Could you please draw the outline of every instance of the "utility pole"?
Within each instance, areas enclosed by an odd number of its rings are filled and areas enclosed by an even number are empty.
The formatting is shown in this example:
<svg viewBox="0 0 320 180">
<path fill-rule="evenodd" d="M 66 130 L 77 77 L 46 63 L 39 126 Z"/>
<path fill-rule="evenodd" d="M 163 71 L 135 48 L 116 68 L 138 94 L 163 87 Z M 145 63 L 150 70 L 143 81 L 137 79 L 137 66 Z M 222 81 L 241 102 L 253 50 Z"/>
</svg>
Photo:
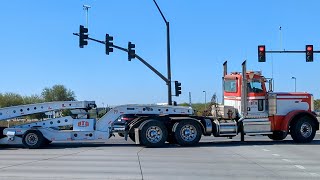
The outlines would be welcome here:
<svg viewBox="0 0 320 180">
<path fill-rule="evenodd" d="M 294 79 L 294 86 L 295 88 L 294 87 L 296 93 L 296 77 L 292 77 L 291 79 Z"/>
<path fill-rule="evenodd" d="M 207 110 L 206 105 L 207 104 L 206 101 L 206 91 L 203 91 L 204 95 L 204 99 L 205 105 L 204 103 L 205 107 L 205 114 L 207 114 Z"/>
<path fill-rule="evenodd" d="M 153 0 L 163 19 L 166 25 L 167 39 L 167 79 L 170 81 L 167 83 L 168 87 L 168 104 L 171 105 L 172 105 L 172 97 L 171 80 L 171 70 L 170 53 L 170 30 L 169 23 L 164 16 L 157 3 L 155 0 Z"/>
</svg>

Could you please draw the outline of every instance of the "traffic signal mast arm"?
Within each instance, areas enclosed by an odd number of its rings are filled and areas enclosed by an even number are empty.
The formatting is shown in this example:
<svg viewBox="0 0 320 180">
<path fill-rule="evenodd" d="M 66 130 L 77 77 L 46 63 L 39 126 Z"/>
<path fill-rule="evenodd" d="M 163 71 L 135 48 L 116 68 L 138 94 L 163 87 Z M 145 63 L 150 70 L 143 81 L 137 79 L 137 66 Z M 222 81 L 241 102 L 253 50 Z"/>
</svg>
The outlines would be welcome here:
<svg viewBox="0 0 320 180">
<path fill-rule="evenodd" d="M 139 60 L 146 66 L 155 73 L 163 80 L 167 83 L 166 84 L 170 83 L 168 79 L 158 71 L 152 66 L 148 63 L 142 58 L 139 55 L 135 54 L 135 57 Z M 120 50 L 124 51 L 128 53 L 128 49 L 124 48 L 121 47 L 113 44 L 113 45 L 110 46 Z M 88 37 L 88 40 L 90 40 L 103 44 L 104 44 L 107 42 L 99 40 Z M 79 36 L 79 33 L 73 33 L 73 35 Z"/>
<path fill-rule="evenodd" d="M 306 51 L 302 51 L 300 50 L 301 51 L 297 50 L 298 51 L 291 50 L 287 51 L 289 50 L 278 51 L 274 51 L 272 50 L 270 51 L 264 51 L 267 53 L 306 53 Z M 320 51 L 313 51 L 313 53 L 320 53 Z"/>
</svg>

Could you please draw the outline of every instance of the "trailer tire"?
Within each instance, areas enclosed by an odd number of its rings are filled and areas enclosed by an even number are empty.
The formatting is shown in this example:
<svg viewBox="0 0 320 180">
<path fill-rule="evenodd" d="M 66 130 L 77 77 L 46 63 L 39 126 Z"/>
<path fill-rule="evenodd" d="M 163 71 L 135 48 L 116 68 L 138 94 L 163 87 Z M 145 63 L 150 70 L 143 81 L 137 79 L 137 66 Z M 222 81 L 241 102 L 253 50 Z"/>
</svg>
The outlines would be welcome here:
<svg viewBox="0 0 320 180">
<path fill-rule="evenodd" d="M 313 120 L 311 119 L 307 116 L 303 116 L 296 121 L 294 121 L 292 125 L 290 127 L 290 131 L 292 139 L 297 143 L 306 143 L 310 142 L 314 139 L 316 132 L 316 126 Z"/>
<path fill-rule="evenodd" d="M 282 140 L 286 138 L 288 133 L 283 131 L 274 131 L 273 134 L 268 135 L 269 138 L 273 140 Z"/>
<path fill-rule="evenodd" d="M 155 120 L 148 120 L 144 122 L 139 126 L 140 132 L 140 143 L 145 146 L 148 147 L 160 147 L 164 145 L 166 140 L 167 140 L 168 134 L 167 128 L 166 127 L 162 122 Z"/>
<path fill-rule="evenodd" d="M 200 125 L 197 121 L 193 120 L 182 120 L 176 125 L 173 131 L 174 131 L 174 135 L 176 140 L 179 145 L 184 146 L 192 146 L 198 144 L 199 140 L 200 141 L 202 133 L 202 130 Z"/>
<path fill-rule="evenodd" d="M 31 149 L 36 149 L 41 147 L 44 143 L 45 139 L 42 134 L 39 130 L 29 130 L 25 132 L 22 137 L 22 142 L 25 147 Z"/>
</svg>

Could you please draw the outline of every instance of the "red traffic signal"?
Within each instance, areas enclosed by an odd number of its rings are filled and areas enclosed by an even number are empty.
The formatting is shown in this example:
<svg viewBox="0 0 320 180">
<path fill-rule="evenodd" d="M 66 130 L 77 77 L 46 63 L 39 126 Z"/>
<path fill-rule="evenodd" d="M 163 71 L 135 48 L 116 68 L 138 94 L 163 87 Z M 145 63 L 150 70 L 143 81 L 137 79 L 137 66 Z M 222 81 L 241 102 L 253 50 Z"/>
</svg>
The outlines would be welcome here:
<svg viewBox="0 0 320 180">
<path fill-rule="evenodd" d="M 258 48 L 258 62 L 266 62 L 266 58 L 265 45 L 259 45 Z"/>
<path fill-rule="evenodd" d="M 313 62 L 313 45 L 306 45 L 306 62 Z"/>
</svg>

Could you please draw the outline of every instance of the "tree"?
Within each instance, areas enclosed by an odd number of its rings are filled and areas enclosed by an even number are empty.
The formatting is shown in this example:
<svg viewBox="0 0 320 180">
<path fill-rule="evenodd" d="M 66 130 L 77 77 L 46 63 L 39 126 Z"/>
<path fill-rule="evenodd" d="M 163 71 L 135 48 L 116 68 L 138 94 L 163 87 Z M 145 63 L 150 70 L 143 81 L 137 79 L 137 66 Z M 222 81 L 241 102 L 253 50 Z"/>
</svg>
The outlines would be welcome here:
<svg viewBox="0 0 320 180">
<path fill-rule="evenodd" d="M 53 87 L 49 88 L 47 87 L 43 89 L 42 94 L 41 94 L 44 99 L 46 102 L 57 101 L 72 101 L 76 100 L 76 97 L 74 92 L 69 89 L 68 89 L 63 85 L 54 85 Z"/>
<path fill-rule="evenodd" d="M 44 100 L 41 96 L 37 95 L 33 95 L 29 96 L 24 96 L 23 99 L 23 104 L 31 104 L 40 103 L 44 102 Z"/>
<path fill-rule="evenodd" d="M 42 92 L 42 96 L 46 102 L 59 101 L 72 101 L 76 100 L 76 97 L 74 92 L 69 89 L 68 89 L 63 85 L 54 85 L 53 87 L 49 88 L 48 87 L 44 88 Z M 72 114 L 70 110 L 63 110 L 62 113 L 62 115 L 67 116 Z"/>
<path fill-rule="evenodd" d="M 316 110 L 320 110 L 320 99 L 316 99 L 318 100 L 314 100 L 314 109 Z"/>
<path fill-rule="evenodd" d="M 19 105 L 23 104 L 24 100 L 23 102 L 23 97 L 21 95 L 14 93 L 9 93 L 1 94 L 0 92 L 0 107 L 6 107 Z"/>
</svg>

